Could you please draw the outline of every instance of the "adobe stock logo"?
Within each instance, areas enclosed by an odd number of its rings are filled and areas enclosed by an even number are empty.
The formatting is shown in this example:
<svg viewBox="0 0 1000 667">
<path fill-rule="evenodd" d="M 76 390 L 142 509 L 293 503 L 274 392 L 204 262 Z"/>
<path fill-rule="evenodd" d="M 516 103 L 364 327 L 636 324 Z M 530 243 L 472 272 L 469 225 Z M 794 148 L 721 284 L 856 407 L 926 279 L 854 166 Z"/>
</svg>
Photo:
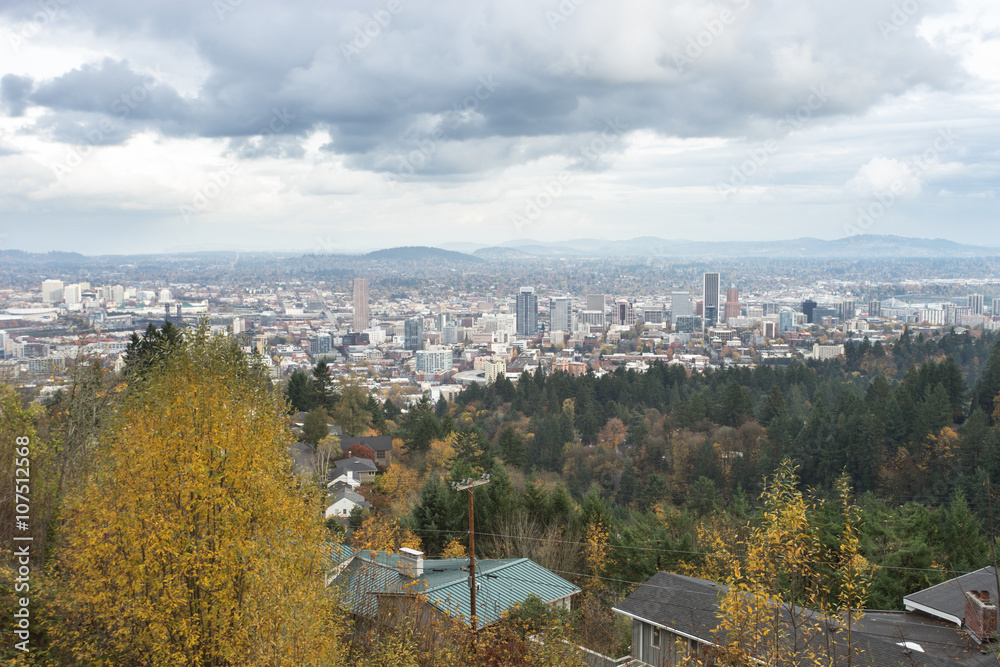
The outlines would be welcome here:
<svg viewBox="0 0 1000 667">
<path fill-rule="evenodd" d="M 232 184 L 234 177 L 240 173 L 240 166 L 234 162 L 230 162 L 221 169 L 211 173 L 205 183 L 194 191 L 190 206 L 182 205 L 178 208 L 185 223 L 191 224 L 191 217 L 208 210 L 212 201 L 216 199 Z M 257 136 L 273 136 L 285 129 L 296 117 L 285 108 L 279 109 L 274 107 L 267 125 L 259 130 Z M 258 156 L 259 149 L 255 147 L 247 157 L 252 158 Z"/>
<path fill-rule="evenodd" d="M 413 142 L 415 148 L 396 159 L 396 165 L 391 174 L 383 173 L 382 178 L 391 191 L 395 191 L 398 183 L 414 176 L 420 170 L 427 168 L 438 150 L 439 144 L 449 138 L 448 131 L 458 129 L 471 114 L 480 113 L 480 106 L 491 98 L 494 93 L 502 84 L 494 79 L 493 74 L 478 77 L 477 84 L 470 95 L 466 96 L 461 102 L 453 104 L 451 109 L 441 114 L 441 123 L 428 135 Z"/>
<path fill-rule="evenodd" d="M 739 164 L 732 166 L 728 183 L 722 182 L 717 184 L 717 190 L 724 201 L 729 201 L 758 173 L 781 148 L 781 142 L 773 136 L 764 142 L 761 147 L 747 149 L 748 158 Z M 801 130 L 817 111 L 829 101 L 830 93 L 825 84 L 811 87 L 810 92 L 803 104 L 777 121 L 774 127 L 775 135 L 784 135 L 793 130 Z"/>
<path fill-rule="evenodd" d="M 393 17 L 401 13 L 403 9 L 402 0 L 389 0 L 385 8 L 371 12 L 369 20 L 356 27 L 354 38 L 348 42 L 340 42 L 339 47 L 346 61 L 350 63 L 355 56 L 359 56 L 374 40 L 382 35 L 384 29 L 388 28 L 393 21 Z"/>
<path fill-rule="evenodd" d="M 559 172 L 555 178 L 543 183 L 539 192 L 524 201 L 521 213 L 516 212 L 511 214 L 510 219 L 517 233 L 521 234 L 541 216 L 542 212 L 554 203 L 574 181 L 573 173 L 565 169 Z M 595 163 L 617 143 L 621 140 L 628 127 L 616 116 L 614 119 L 607 119 L 603 131 L 579 147 L 579 157 L 575 157 L 574 164 L 579 168 L 585 168 Z"/>
<path fill-rule="evenodd" d="M 735 10 L 723 7 L 716 16 L 703 22 L 703 29 L 688 38 L 682 51 L 673 53 L 672 58 L 675 69 L 679 72 L 683 72 L 693 66 L 694 62 L 705 54 L 737 19 L 740 13 L 750 7 L 750 0 L 732 0 Z"/>
<path fill-rule="evenodd" d="M 20 52 L 20 48 L 26 41 L 35 37 L 43 28 L 54 20 L 59 14 L 60 6 L 69 4 L 70 0 L 39 0 L 38 5 L 40 9 L 32 15 L 31 19 L 19 30 L 10 32 L 8 36 L 9 43 L 16 54 Z"/>
<path fill-rule="evenodd" d="M 146 68 L 146 75 L 141 84 L 136 85 L 115 99 L 110 106 L 110 111 L 114 113 L 114 118 L 105 117 L 100 120 L 96 127 L 84 129 L 83 133 L 88 145 L 82 145 L 77 148 L 71 148 L 62 162 L 58 162 L 52 167 L 60 181 L 67 175 L 82 164 L 95 148 L 104 144 L 106 138 L 114 132 L 120 123 L 129 117 L 133 110 L 137 109 L 149 96 L 158 78 L 159 72 L 151 68 Z"/>
<path fill-rule="evenodd" d="M 875 199 L 867 205 L 857 209 L 856 223 L 845 223 L 844 231 L 847 236 L 865 233 L 898 202 L 909 190 L 907 182 L 916 182 L 918 191 L 922 176 L 936 164 L 942 155 L 953 147 L 957 138 L 952 127 L 938 129 L 938 135 L 924 151 L 906 161 L 903 169 L 905 173 L 894 179 L 884 188 L 873 189 L 872 195 Z"/>
</svg>

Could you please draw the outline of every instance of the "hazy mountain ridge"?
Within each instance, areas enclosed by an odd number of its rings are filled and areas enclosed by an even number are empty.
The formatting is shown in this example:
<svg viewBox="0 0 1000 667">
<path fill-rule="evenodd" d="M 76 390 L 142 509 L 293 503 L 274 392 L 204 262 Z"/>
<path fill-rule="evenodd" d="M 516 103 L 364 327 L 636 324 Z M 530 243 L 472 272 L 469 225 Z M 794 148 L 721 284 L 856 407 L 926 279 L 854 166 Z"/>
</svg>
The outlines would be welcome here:
<svg viewBox="0 0 1000 667">
<path fill-rule="evenodd" d="M 361 259 L 367 259 L 379 261 L 395 260 L 406 261 L 440 261 L 481 263 L 482 259 L 476 256 L 450 250 L 426 246 L 403 246 L 374 251 L 363 255 Z"/>
<path fill-rule="evenodd" d="M 529 256 L 542 257 L 673 257 L 681 258 L 722 257 L 775 258 L 861 258 L 884 257 L 981 257 L 1000 256 L 1000 247 L 965 245 L 943 239 L 922 239 L 893 236 L 863 235 L 833 240 L 825 240 L 808 237 L 779 241 L 719 241 L 713 242 L 663 239 L 656 237 L 643 237 L 627 240 L 612 241 L 596 239 L 576 239 L 558 242 L 545 242 L 528 239 L 509 241 L 499 246 L 519 251 Z"/>
</svg>

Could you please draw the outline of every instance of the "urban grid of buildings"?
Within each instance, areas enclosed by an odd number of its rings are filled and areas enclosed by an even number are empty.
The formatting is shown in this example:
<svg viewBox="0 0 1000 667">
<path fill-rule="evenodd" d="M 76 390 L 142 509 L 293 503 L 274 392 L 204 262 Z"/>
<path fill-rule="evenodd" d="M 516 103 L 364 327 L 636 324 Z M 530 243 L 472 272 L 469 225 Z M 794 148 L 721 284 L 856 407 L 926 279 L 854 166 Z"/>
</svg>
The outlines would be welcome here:
<svg viewBox="0 0 1000 667">
<path fill-rule="evenodd" d="M 815 296 L 797 300 L 786 294 L 742 295 L 737 284 L 726 284 L 718 272 L 705 272 L 699 292 L 674 291 L 659 296 L 541 293 L 535 286 L 523 286 L 505 300 L 490 296 L 442 301 L 371 298 L 369 278 L 355 277 L 349 293 L 328 292 L 303 286 L 248 290 L 232 293 L 184 284 L 149 286 L 68 284 L 56 278 L 42 281 L 39 292 L 0 291 L 0 371 L 17 377 L 59 380 L 70 362 L 83 354 L 100 358 L 120 369 L 131 333 L 169 321 L 189 326 L 206 319 L 216 333 L 241 337 L 247 349 L 258 351 L 277 382 L 297 369 L 309 370 L 322 358 L 339 374 L 357 374 L 378 396 L 406 400 L 450 398 L 470 383 L 487 384 L 504 375 L 514 381 L 524 372 L 604 373 L 620 365 L 643 371 L 653 363 L 680 364 L 693 372 L 730 365 L 787 364 L 794 358 L 824 360 L 843 355 L 846 341 L 877 341 L 898 336 L 904 326 L 930 333 L 947 327 L 997 329 L 1000 325 L 1000 300 L 978 293 L 939 302 L 908 302 L 893 298 L 882 301 L 817 287 Z"/>
</svg>

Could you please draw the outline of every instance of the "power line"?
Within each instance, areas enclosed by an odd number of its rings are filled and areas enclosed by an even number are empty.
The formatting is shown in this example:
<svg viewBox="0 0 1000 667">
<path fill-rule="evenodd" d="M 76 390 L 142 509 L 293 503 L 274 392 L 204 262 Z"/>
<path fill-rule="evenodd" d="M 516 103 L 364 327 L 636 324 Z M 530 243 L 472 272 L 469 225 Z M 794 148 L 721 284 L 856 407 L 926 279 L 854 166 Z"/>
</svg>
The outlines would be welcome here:
<svg viewBox="0 0 1000 667">
<path fill-rule="evenodd" d="M 721 556 L 718 552 L 693 551 L 640 546 L 605 544 L 607 543 L 591 543 L 559 539 L 555 538 L 535 537 L 522 535 L 518 536 L 477 531 L 478 535 L 512 539 L 522 539 L 545 542 L 554 542 L 579 546 L 600 546 L 615 549 L 623 549 L 659 553 L 667 553 L 698 556 Z M 874 564 L 875 569 L 884 569 L 908 571 L 935 572 L 941 574 L 952 574 L 958 576 L 971 573 L 951 569 L 906 567 Z M 413 528 L 414 533 L 426 532 L 450 534 L 467 534 L 468 531 Z M 828 561 L 814 561 L 820 564 L 834 566 L 839 565 L 839 563 Z M 747 558 L 746 553 L 736 554 L 738 558 Z"/>
</svg>

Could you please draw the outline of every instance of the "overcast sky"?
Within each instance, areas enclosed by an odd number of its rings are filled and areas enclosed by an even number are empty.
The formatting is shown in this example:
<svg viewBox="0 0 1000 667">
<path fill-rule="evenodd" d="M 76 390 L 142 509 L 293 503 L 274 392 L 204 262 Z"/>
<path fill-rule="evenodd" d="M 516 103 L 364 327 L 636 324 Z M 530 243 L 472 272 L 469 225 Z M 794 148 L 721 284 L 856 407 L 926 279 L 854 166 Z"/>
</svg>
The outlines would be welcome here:
<svg viewBox="0 0 1000 667">
<path fill-rule="evenodd" d="M 621 0 L 374 0 L 367 2 L 228 0 L 3 0 L 0 10 L 0 241 L 6 248 L 94 253 L 206 249 L 351 251 L 400 245 L 472 242 L 487 245 L 515 239 L 626 238 L 645 235 L 699 240 L 833 238 L 859 233 L 892 234 L 997 245 L 1000 135 L 1000 4 L 994 0 L 742 0 L 649 2 Z"/>
</svg>

